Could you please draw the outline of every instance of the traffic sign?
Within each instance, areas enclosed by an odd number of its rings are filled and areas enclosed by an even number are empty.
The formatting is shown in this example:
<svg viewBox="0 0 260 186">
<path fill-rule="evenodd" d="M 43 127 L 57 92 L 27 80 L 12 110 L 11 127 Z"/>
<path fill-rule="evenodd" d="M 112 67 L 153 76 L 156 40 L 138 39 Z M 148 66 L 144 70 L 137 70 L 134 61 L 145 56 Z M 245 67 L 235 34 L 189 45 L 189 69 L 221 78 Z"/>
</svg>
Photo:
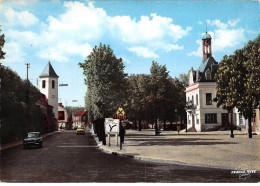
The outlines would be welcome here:
<svg viewBox="0 0 260 186">
<path fill-rule="evenodd" d="M 122 107 L 119 107 L 116 113 L 113 118 L 116 119 L 126 119 L 126 114 Z"/>
</svg>

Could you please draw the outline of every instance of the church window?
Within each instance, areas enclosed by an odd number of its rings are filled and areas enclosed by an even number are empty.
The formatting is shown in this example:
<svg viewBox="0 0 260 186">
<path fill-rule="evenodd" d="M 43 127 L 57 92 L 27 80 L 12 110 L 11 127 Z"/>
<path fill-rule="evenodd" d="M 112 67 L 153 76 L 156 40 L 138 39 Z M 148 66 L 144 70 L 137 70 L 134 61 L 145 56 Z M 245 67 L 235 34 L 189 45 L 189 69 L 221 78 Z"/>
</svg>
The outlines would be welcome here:
<svg viewBox="0 0 260 186">
<path fill-rule="evenodd" d="M 56 81 L 52 80 L 52 89 L 55 89 L 55 82 Z"/>
<path fill-rule="evenodd" d="M 45 88 L 46 86 L 46 81 L 44 79 L 42 82 L 42 88 Z"/>
</svg>

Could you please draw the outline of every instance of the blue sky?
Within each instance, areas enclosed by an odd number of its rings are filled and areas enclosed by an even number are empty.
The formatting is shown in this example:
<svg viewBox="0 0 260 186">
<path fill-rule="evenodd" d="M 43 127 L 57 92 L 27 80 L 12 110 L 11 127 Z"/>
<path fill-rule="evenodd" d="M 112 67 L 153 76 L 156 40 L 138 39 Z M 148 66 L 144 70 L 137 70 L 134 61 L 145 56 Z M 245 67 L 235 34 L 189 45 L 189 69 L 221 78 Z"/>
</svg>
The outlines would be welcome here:
<svg viewBox="0 0 260 186">
<path fill-rule="evenodd" d="M 200 65 L 202 58 L 201 39 L 206 30 L 206 22 L 208 32 L 212 37 L 212 52 L 215 59 L 219 62 L 225 54 L 230 55 L 237 49 L 242 48 L 248 41 L 256 38 L 260 30 L 259 1 L 183 1 L 154 0 L 138 1 L 131 0 L 97 1 L 70 1 L 48 0 L 44 1 L 36 0 L 10 0 L 6 1 L 0 0 L 0 23 L 2 31 L 6 37 L 6 41 L 4 49 L 7 53 L 2 63 L 17 72 L 22 78 L 26 78 L 26 68 L 25 63 L 30 63 L 29 76 L 32 83 L 37 87 L 37 79 L 49 60 L 59 76 L 59 83 L 66 83 L 70 86 L 59 88 L 59 99 L 64 105 L 73 106 L 84 105 L 84 96 L 87 89 L 84 83 L 84 77 L 78 63 L 84 61 L 94 46 L 100 43 L 110 45 L 117 57 L 123 58 L 126 73 L 149 73 L 152 61 L 156 61 L 160 64 L 165 64 L 172 77 L 178 77 L 182 73 L 187 73 L 192 67 L 196 69 Z M 77 104 L 71 100 L 78 100 Z"/>
</svg>

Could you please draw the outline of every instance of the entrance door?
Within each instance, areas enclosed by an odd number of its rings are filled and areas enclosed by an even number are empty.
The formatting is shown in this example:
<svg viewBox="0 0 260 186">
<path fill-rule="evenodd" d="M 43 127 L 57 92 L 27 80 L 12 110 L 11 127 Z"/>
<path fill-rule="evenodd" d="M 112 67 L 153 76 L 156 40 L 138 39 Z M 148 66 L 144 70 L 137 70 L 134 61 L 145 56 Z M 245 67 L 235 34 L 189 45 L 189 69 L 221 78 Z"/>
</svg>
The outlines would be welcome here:
<svg viewBox="0 0 260 186">
<path fill-rule="evenodd" d="M 229 122 L 228 117 L 228 113 L 223 113 L 221 114 L 222 122 L 222 127 L 224 127 L 228 126 L 228 120 Z"/>
</svg>

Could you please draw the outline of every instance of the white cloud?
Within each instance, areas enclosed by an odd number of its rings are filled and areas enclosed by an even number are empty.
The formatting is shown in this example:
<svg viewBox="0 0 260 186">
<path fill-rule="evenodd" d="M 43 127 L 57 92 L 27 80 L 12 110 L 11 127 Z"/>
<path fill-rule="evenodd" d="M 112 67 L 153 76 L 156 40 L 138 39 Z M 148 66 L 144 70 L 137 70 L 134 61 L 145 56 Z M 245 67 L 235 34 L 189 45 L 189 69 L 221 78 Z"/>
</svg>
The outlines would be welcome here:
<svg viewBox="0 0 260 186">
<path fill-rule="evenodd" d="M 199 46 L 197 50 L 198 51 L 193 51 L 187 54 L 189 56 L 194 56 L 201 57 L 202 55 L 202 41 L 200 40 L 196 40 L 196 43 L 200 45 Z"/>
<path fill-rule="evenodd" d="M 25 62 L 25 58 L 26 54 L 23 50 L 21 46 L 17 43 L 13 42 L 6 42 L 4 46 L 3 51 L 7 52 L 6 53 L 4 61 L 7 63 L 14 63 L 21 62 Z"/>
<path fill-rule="evenodd" d="M 212 26 L 215 26 L 216 28 L 215 30 L 208 32 L 211 35 L 212 39 L 212 47 L 213 53 L 216 52 L 220 52 L 224 51 L 228 48 L 230 48 L 235 47 L 246 40 L 245 35 L 245 30 L 241 28 L 236 28 L 237 23 L 241 20 L 238 19 L 236 20 L 230 20 L 226 23 L 224 23 L 219 20 L 215 20 L 211 21 L 212 20 L 207 20 L 207 23 Z M 196 43 L 200 45 L 199 46 L 198 49 L 187 54 L 189 56 L 202 56 L 202 44 L 201 40 L 196 40 Z M 200 36 L 202 37 L 205 33 L 204 33 Z"/>
<path fill-rule="evenodd" d="M 167 38 L 169 40 L 176 42 L 180 39 L 187 35 L 191 29 L 191 27 L 188 27 L 185 29 L 178 25 L 173 24 L 173 20 L 171 18 L 159 16 L 155 14 L 150 14 L 151 17 L 147 16 L 141 16 L 140 20 L 136 22 L 136 18 L 132 19 L 128 16 L 118 16 L 111 18 L 112 29 L 114 33 L 118 33 L 122 40 L 127 43 L 136 43 L 134 44 L 145 42 L 153 42 L 160 41 Z"/>
<path fill-rule="evenodd" d="M 125 63 L 130 64 L 131 62 L 131 61 L 124 57 L 122 57 L 123 62 L 127 62 Z"/>
<path fill-rule="evenodd" d="M 158 58 L 159 56 L 155 53 L 154 52 L 149 50 L 148 48 L 142 47 L 132 47 L 127 49 L 132 52 L 133 52 L 138 56 L 140 56 L 146 58 Z"/>
<path fill-rule="evenodd" d="M 112 38 L 118 43 L 120 43 L 129 51 L 134 53 L 139 56 L 147 58 L 159 58 L 158 52 L 169 52 L 175 50 L 182 50 L 183 46 L 178 45 L 177 42 L 190 33 L 191 27 L 183 28 L 179 25 L 174 24 L 172 18 L 152 14 L 148 16 L 141 16 L 138 21 L 137 18 L 132 18 L 128 16 L 110 16 L 101 8 L 96 8 L 92 2 L 90 2 L 86 5 L 83 3 L 75 1 L 71 1 L 67 2 L 64 2 L 65 12 L 56 17 L 50 15 L 45 22 L 41 22 L 37 25 L 41 26 L 40 32 L 25 31 L 21 31 L 9 29 L 10 32 L 6 34 L 7 38 L 21 46 L 33 45 L 38 57 L 63 62 L 61 61 L 68 62 L 71 56 L 78 56 L 85 58 L 90 52 L 93 46 L 91 48 L 91 43 L 97 44 L 108 38 Z M 18 12 L 13 10 L 11 7 L 3 12 L 12 23 L 13 24 L 23 24 L 23 26 L 28 27 L 39 22 L 39 20 L 32 14 L 27 11 Z M 23 23 L 21 21 L 28 17 Z"/>
<path fill-rule="evenodd" d="M 8 24 L 13 25 L 21 25 L 25 27 L 28 27 L 34 25 L 39 22 L 39 19 L 29 12 L 27 11 L 22 11 L 20 12 L 16 11 L 9 7 L 5 7 L 4 14 L 8 22 Z"/>
</svg>

